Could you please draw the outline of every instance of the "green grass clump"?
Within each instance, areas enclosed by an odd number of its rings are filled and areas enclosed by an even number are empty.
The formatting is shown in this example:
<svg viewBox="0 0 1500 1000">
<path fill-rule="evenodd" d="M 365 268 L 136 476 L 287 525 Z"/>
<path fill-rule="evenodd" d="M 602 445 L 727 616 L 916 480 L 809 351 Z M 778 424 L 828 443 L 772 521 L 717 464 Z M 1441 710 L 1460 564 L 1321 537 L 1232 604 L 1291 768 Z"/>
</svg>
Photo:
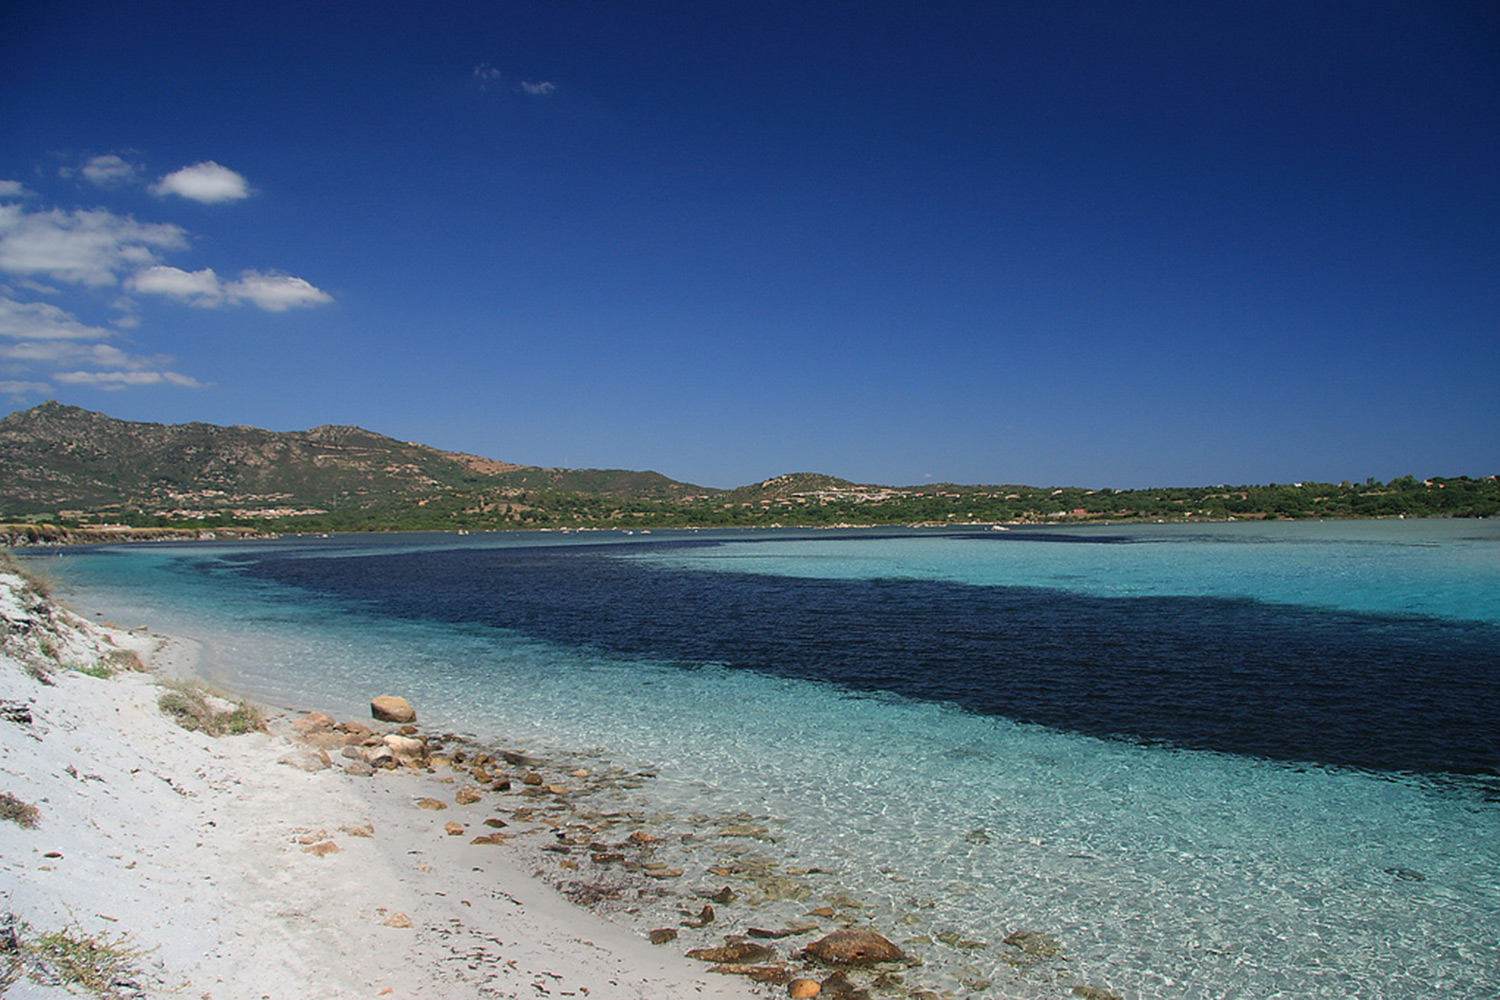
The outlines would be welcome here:
<svg viewBox="0 0 1500 1000">
<path fill-rule="evenodd" d="M 146 990 L 139 981 L 142 975 L 141 959 L 150 952 L 135 946 L 130 935 L 87 934 L 77 926 L 40 934 L 11 912 L 0 918 L 0 993 L 24 976 L 41 985 L 62 985 L 70 991 L 106 1000 L 122 1000 L 146 995 Z"/>
<path fill-rule="evenodd" d="M 0 792 L 0 819 L 12 821 L 24 828 L 34 828 L 38 825 L 40 813 L 37 807 L 21 800 L 9 792 Z"/>
<path fill-rule="evenodd" d="M 263 714 L 253 705 L 240 700 L 230 711 L 219 711 L 208 701 L 214 695 L 200 683 L 187 681 L 167 681 L 162 685 L 168 689 L 158 699 L 159 708 L 179 725 L 191 731 L 200 731 L 212 736 L 237 735 L 266 730 Z"/>
</svg>

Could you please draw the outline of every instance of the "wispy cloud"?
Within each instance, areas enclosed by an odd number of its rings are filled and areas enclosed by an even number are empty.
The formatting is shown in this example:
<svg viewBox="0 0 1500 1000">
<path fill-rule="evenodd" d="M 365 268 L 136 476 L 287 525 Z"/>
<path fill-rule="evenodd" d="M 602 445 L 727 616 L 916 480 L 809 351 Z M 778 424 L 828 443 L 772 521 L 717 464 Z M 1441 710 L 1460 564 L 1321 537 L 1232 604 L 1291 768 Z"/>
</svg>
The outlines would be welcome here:
<svg viewBox="0 0 1500 1000">
<path fill-rule="evenodd" d="M 495 67 L 487 63 L 482 63 L 474 67 L 472 74 L 472 78 L 476 86 L 481 90 L 487 90 L 503 81 L 503 74 Z"/>
<path fill-rule="evenodd" d="M 136 182 L 140 177 L 140 169 L 117 154 L 106 154 L 92 157 L 79 169 L 79 173 L 87 180 L 101 188 L 113 188 Z"/>
<path fill-rule="evenodd" d="M 553 94 L 557 89 L 556 85 L 549 81 L 532 82 L 530 81 L 523 81 L 520 85 L 521 91 L 530 96 L 545 96 Z"/>
<path fill-rule="evenodd" d="M 101 340 L 109 338 L 112 334 L 109 330 L 83 323 L 70 313 L 50 303 L 22 302 L 0 296 L 0 337 L 17 340 Z"/>
<path fill-rule="evenodd" d="M 27 211 L 21 204 L 0 204 L 0 271 L 25 275 L 45 275 L 53 280 L 95 286 L 118 284 L 119 274 L 157 263 L 160 251 L 183 249 L 187 246 L 187 232 L 176 225 L 161 223 L 141 224 L 129 216 L 120 216 L 103 209 Z"/>
<path fill-rule="evenodd" d="M 156 195 L 174 195 L 207 204 L 214 204 L 241 200 L 250 196 L 249 182 L 242 175 L 213 161 L 204 161 L 178 170 L 163 177 L 149 189 Z"/>
<path fill-rule="evenodd" d="M 247 305 L 277 313 L 331 303 L 334 297 L 302 278 L 269 269 L 244 270 L 234 279 L 221 278 L 211 266 L 190 271 L 164 262 L 167 255 L 191 250 L 190 233 L 176 224 L 144 222 L 103 208 L 73 209 L 34 206 L 21 200 L 35 196 L 17 181 L 0 181 L 0 275 L 11 276 L 0 288 L 0 394 L 19 398 L 53 391 L 54 384 L 116 390 L 157 384 L 193 388 L 208 384 L 174 369 L 169 355 L 134 353 L 125 343 L 140 324 L 136 303 L 145 295 L 207 309 Z M 213 204 L 247 197 L 251 187 L 242 175 L 207 160 L 167 175 L 151 188 L 154 192 Z M 61 171 L 63 177 L 82 177 L 103 190 L 140 182 L 142 172 L 121 156 L 93 156 L 80 167 Z M 84 318 L 103 309 L 116 313 L 107 326 Z"/>
<path fill-rule="evenodd" d="M 280 312 L 293 308 L 314 306 L 332 302 L 332 297 L 303 279 L 283 274 L 246 271 L 236 281 L 222 282 L 212 269 L 189 272 L 171 266 L 157 265 L 137 273 L 130 281 L 132 289 L 140 293 L 164 295 L 196 306 L 208 308 L 249 302 L 267 311 Z"/>
</svg>

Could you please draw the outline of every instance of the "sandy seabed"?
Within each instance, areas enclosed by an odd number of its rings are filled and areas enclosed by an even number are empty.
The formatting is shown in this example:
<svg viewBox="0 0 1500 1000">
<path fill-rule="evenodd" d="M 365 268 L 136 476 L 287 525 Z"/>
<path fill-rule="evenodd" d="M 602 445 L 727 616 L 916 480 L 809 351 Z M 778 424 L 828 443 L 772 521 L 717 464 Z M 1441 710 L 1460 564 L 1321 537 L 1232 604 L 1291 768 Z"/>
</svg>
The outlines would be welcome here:
<svg viewBox="0 0 1500 1000">
<path fill-rule="evenodd" d="M 288 718 L 271 719 L 271 732 L 217 738 L 181 728 L 159 709 L 159 676 L 190 676 L 198 654 L 193 642 L 88 623 L 29 594 L 22 578 L 0 569 L 0 611 L 5 631 L 0 652 L 0 792 L 36 809 L 35 826 L 0 819 L 0 912 L 11 927 L 111 942 L 139 953 L 132 975 L 115 985 L 115 995 L 227 1000 L 375 997 L 463 999 L 468 997 L 725 998 L 763 995 L 742 980 L 726 978 L 577 906 L 506 858 L 505 852 L 444 833 L 454 814 L 417 809 L 419 799 L 453 792 L 433 776 L 409 768 L 357 779 L 334 769 L 307 771 L 281 762 L 298 751 Z M 72 996 L 43 969 L 0 952 L 0 990 L 8 999 Z M 118 650 L 134 651 L 152 670 L 97 677 L 81 671 Z"/>
</svg>

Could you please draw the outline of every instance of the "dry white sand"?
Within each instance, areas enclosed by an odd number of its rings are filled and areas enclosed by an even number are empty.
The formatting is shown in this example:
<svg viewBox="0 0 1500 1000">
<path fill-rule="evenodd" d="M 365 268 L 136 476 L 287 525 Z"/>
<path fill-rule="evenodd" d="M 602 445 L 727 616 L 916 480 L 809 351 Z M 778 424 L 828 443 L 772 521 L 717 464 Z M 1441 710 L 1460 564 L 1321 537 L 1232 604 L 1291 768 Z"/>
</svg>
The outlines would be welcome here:
<svg viewBox="0 0 1500 1000">
<path fill-rule="evenodd" d="M 210 1000 L 373 997 L 434 998 L 501 997 L 679 998 L 756 996 L 745 980 L 723 977 L 568 902 L 550 887 L 509 864 L 503 847 L 476 846 L 442 831 L 454 812 L 424 812 L 414 802 L 433 791 L 432 778 L 411 770 L 358 779 L 330 769 L 311 773 L 278 762 L 296 748 L 286 735 L 260 733 L 216 738 L 182 729 L 159 710 L 157 676 L 133 671 L 102 678 L 54 666 L 49 685 L 28 674 L 25 663 L 47 653 L 66 664 L 87 666 L 117 647 L 134 648 L 163 674 L 189 674 L 197 653 L 191 643 L 102 628 L 20 595 L 21 578 L 0 570 L 0 627 L 0 791 L 39 809 L 35 828 L 0 819 L 0 912 L 14 915 L 38 932 L 71 928 L 78 935 L 105 936 L 143 950 L 138 993 Z M 2 993 L 17 998 L 67 995 L 23 975 Z"/>
</svg>

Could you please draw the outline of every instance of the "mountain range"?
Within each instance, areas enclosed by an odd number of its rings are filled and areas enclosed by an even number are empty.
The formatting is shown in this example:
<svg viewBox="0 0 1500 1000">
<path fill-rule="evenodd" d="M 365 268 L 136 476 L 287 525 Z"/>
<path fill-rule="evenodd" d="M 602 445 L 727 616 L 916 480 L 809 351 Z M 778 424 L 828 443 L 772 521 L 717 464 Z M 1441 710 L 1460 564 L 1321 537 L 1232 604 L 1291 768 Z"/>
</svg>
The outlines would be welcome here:
<svg viewBox="0 0 1500 1000">
<path fill-rule="evenodd" d="M 514 498 L 537 491 L 636 501 L 683 502 L 734 493 L 676 481 L 654 471 L 550 468 L 515 464 L 398 440 L 354 426 L 326 425 L 303 431 L 278 432 L 247 426 L 221 426 L 198 422 L 172 425 L 124 420 L 50 400 L 0 419 L 0 516 L 77 515 L 130 511 L 185 516 L 231 512 L 238 517 L 269 517 L 377 508 L 386 509 L 422 506 L 456 494 Z M 778 478 L 745 490 L 761 495 L 814 485 L 851 485 L 832 477 L 808 474 Z"/>
</svg>

